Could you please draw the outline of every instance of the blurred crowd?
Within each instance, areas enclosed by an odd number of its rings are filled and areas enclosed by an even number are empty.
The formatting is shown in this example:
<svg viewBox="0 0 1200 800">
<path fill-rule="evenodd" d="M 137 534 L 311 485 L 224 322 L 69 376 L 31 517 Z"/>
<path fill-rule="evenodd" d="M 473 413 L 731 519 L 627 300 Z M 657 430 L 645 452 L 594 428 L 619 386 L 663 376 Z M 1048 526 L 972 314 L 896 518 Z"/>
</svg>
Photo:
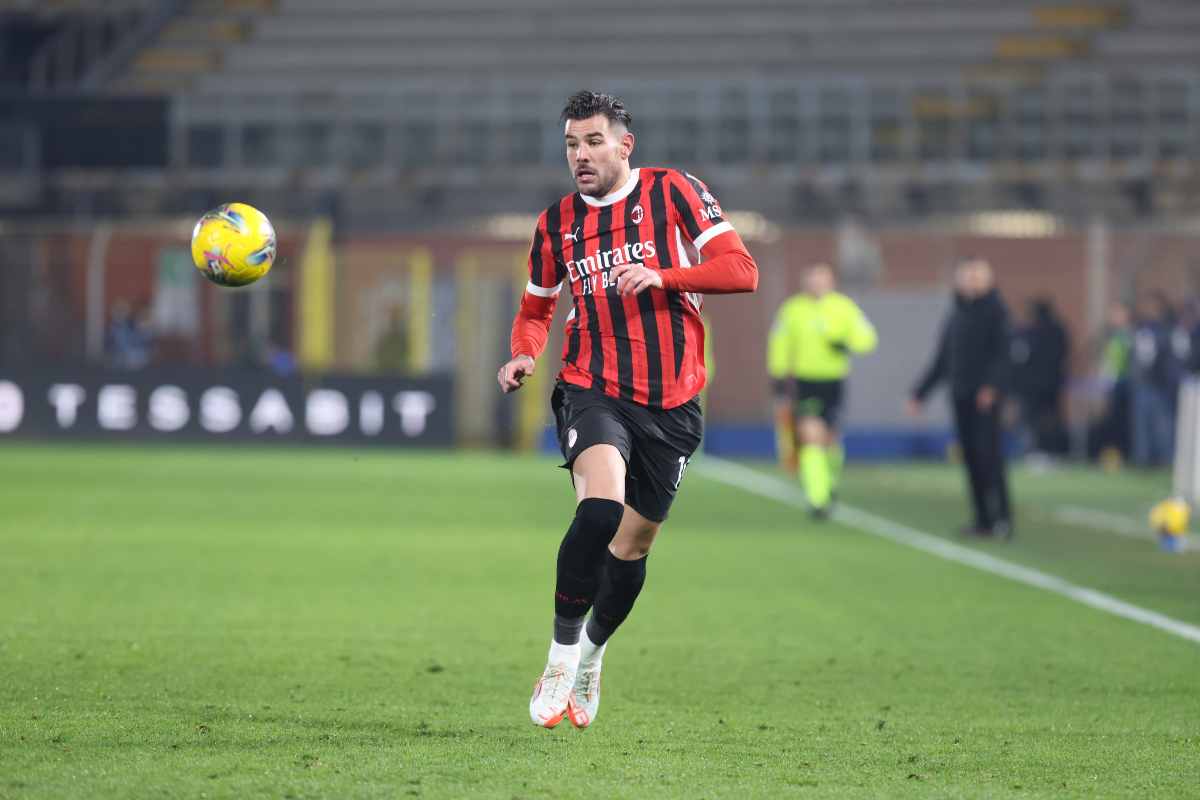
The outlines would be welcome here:
<svg viewBox="0 0 1200 800">
<path fill-rule="evenodd" d="M 154 354 L 155 338 L 148 308 L 134 313 L 129 302 L 123 299 L 117 299 L 110 310 L 110 319 L 105 335 L 105 354 L 108 365 L 116 369 L 133 370 L 140 369 L 151 364 Z"/>
<path fill-rule="evenodd" d="M 1175 305 L 1164 292 L 1144 292 L 1133 305 L 1118 301 L 1109 308 L 1106 330 L 1099 347 L 1099 377 L 1103 400 L 1089 431 L 1089 454 L 1107 460 L 1119 458 L 1140 467 L 1169 466 L 1173 456 L 1177 401 L 1181 384 L 1186 377 L 1200 370 L 1200 317 L 1195 300 Z"/>
<path fill-rule="evenodd" d="M 1029 303 L 1022 318 L 1014 325 L 1010 340 L 1012 416 L 1020 433 L 1022 451 L 1034 457 L 1063 457 L 1070 452 L 1070 438 L 1064 414 L 1064 396 L 1069 376 L 1070 337 L 1051 300 L 1039 297 Z"/>
<path fill-rule="evenodd" d="M 104 365 L 112 369 L 134 371 L 150 367 L 187 365 L 196 363 L 196 342 L 189 337 L 181 337 L 156 327 L 153 314 L 149 305 L 138 307 L 125 298 L 117 298 L 110 307 L 104 338 Z M 242 369 L 265 370 L 278 377 L 289 377 L 298 373 L 298 362 L 291 350 L 271 339 L 259 341 L 246 333 L 234 338 L 240 343 L 226 365 Z"/>
<path fill-rule="evenodd" d="M 1092 377 L 1083 382 L 1088 388 L 1086 448 L 1087 456 L 1110 464 L 1127 463 L 1142 467 L 1169 466 L 1173 457 L 1176 408 L 1180 385 L 1189 374 L 1200 373 L 1200 300 L 1174 305 L 1164 292 L 1155 291 L 1142 294 L 1135 304 L 1116 302 L 1108 310 L 1106 326 L 1093 348 L 1096 366 Z M 1066 413 L 1068 389 L 1071 385 L 1071 336 L 1050 298 L 1036 298 L 1015 314 L 1011 334 L 1008 427 L 1015 432 L 1021 452 L 1029 459 L 1056 459 L 1076 454 Z M 148 309 L 135 310 L 127 300 L 117 300 L 111 308 L 105 338 L 106 363 L 114 369 L 135 370 L 172 360 L 160 349 Z M 402 314 L 396 309 L 374 343 L 371 355 L 375 371 L 399 375 L 407 371 L 409 344 Z M 241 366 L 263 368 L 281 377 L 296 373 L 295 356 L 285 348 L 269 343 L 245 355 Z"/>
<path fill-rule="evenodd" d="M 1184 378 L 1200 372 L 1200 304 L 1193 300 L 1175 305 L 1165 292 L 1153 291 L 1142 293 L 1135 303 L 1115 302 L 1109 308 L 1105 327 L 1091 351 L 1094 367 L 1091 377 L 1079 383 L 1088 399 L 1085 438 L 1087 456 L 1111 466 L 1127 463 L 1140 467 L 1167 467 L 1173 460 L 1178 395 Z M 1014 326 L 1011 342 L 1011 394 L 1014 401 L 1010 419 L 1023 453 L 1035 459 L 1072 454 L 1072 436 L 1064 413 L 1071 369 L 1071 343 L 1068 331 L 1048 298 L 1031 301 L 1020 324 Z"/>
</svg>

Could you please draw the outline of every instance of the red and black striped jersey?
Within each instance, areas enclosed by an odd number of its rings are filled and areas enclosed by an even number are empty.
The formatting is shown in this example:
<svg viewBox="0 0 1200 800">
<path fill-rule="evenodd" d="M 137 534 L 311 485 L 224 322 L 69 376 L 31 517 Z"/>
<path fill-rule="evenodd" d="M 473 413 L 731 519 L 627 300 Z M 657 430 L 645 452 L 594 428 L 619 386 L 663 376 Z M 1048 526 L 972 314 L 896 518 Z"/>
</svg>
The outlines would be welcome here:
<svg viewBox="0 0 1200 800">
<path fill-rule="evenodd" d="M 654 288 L 622 298 L 609 272 L 615 265 L 639 263 L 665 272 L 691 267 L 707 243 L 733 228 L 724 218 L 719 203 L 699 179 L 674 169 L 643 167 L 632 171 L 624 185 L 601 199 L 573 193 L 564 197 L 539 216 L 530 253 L 528 294 L 544 298 L 556 297 L 565 282 L 571 293 L 573 307 L 568 316 L 560 376 L 567 383 L 591 388 L 653 408 L 673 408 L 686 402 L 700 392 L 706 382 L 701 294 Z"/>
</svg>

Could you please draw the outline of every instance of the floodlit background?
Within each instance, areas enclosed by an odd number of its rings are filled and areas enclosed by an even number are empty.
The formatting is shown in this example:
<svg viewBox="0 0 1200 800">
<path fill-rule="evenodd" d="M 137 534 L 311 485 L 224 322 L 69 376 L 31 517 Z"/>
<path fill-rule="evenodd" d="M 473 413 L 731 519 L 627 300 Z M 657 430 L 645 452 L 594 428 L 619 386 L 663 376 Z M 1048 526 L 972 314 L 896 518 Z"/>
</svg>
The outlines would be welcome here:
<svg viewBox="0 0 1200 800">
<path fill-rule="evenodd" d="M 556 115 L 566 95 L 584 85 L 621 94 L 636 115 L 637 163 L 683 167 L 709 182 L 763 267 L 761 289 L 753 298 L 713 298 L 707 303 L 717 375 L 710 397 L 710 448 L 726 454 L 770 455 L 764 337 L 772 315 L 806 264 L 827 259 L 886 334 L 880 351 L 856 369 L 847 423 L 851 456 L 940 454 L 947 418 L 936 413 L 922 432 L 903 419 L 898 394 L 923 361 L 945 301 L 948 268 L 963 253 L 988 256 L 1019 323 L 1029 325 L 1031 300 L 1048 299 L 1070 332 L 1069 382 L 1061 402 L 1066 430 L 1053 449 L 1085 456 L 1107 387 L 1093 384 L 1110 304 L 1165 289 L 1183 329 L 1195 324 L 1200 88 L 1196 75 L 1200 8 L 1168 0 L 1132 3 L 750 2 L 626 3 L 570 12 L 537 0 L 499 6 L 476 2 L 197 0 L 193 2 L 8 2 L 3 7 L 0 224 L 0 362 L 30 379 L 40 370 L 107 366 L 146 396 L 161 382 L 155 371 L 178 365 L 346 375 L 447 376 L 444 442 L 540 447 L 544 383 L 526 408 L 491 391 L 490 376 L 505 350 L 533 218 L 569 187 Z M 190 272 L 186 238 L 198 213 L 230 199 L 250 202 L 271 215 L 281 236 L 281 258 L 269 280 L 245 292 L 221 291 Z M 34 395 L 25 410 L 36 417 L 46 398 Z"/>
<path fill-rule="evenodd" d="M 585 5 L 537 0 L 0 0 L 0 796 L 562 796 L 562 773 L 591 776 L 577 794 L 610 797 L 898 796 L 1190 796 L 1200 786 L 1197 553 L 1161 551 L 1146 513 L 1168 494 L 1177 392 L 1200 361 L 1200 4 L 1186 0 L 624 0 Z M 621 95 L 634 115 L 635 164 L 681 167 L 706 181 L 760 264 L 758 293 L 706 299 L 711 364 L 706 440 L 651 562 L 648 590 L 606 659 L 604 714 L 586 735 L 528 730 L 523 702 L 545 652 L 553 555 L 574 503 L 549 432 L 548 398 L 562 344 L 563 302 L 536 377 L 512 397 L 496 390 L 537 213 L 571 189 L 557 117 L 566 96 L 583 87 Z M 881 332 L 878 351 L 855 362 L 844 421 L 849 464 L 836 522 L 810 523 L 796 481 L 776 469 L 765 339 L 775 312 L 816 261 L 829 261 Z M 918 421 L 903 406 L 949 305 L 951 269 L 966 254 L 988 258 L 1013 316 L 1013 390 L 1006 414 L 1018 536 L 1011 542 L 964 542 L 953 532 L 970 517 L 947 408 L 940 396 Z M 265 280 L 239 291 L 211 286 L 191 264 L 188 237 L 202 212 L 233 200 L 264 210 L 279 233 L 279 259 Z"/>
</svg>

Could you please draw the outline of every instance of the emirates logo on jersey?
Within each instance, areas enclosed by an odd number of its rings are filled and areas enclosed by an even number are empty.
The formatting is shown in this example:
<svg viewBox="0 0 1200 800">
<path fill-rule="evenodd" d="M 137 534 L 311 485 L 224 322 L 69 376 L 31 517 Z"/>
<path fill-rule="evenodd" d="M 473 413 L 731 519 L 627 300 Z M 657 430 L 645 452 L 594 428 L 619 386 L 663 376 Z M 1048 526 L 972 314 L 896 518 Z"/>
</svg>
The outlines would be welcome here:
<svg viewBox="0 0 1200 800">
<path fill-rule="evenodd" d="M 640 224 L 644 218 L 644 208 L 639 204 L 633 207 L 630 216 L 631 221 L 635 224 Z"/>
<path fill-rule="evenodd" d="M 581 259 L 573 259 L 566 262 L 567 271 L 571 284 L 583 280 L 582 294 L 589 294 L 599 289 L 609 289 L 609 270 L 615 266 L 632 263 L 639 263 L 657 256 L 657 251 L 654 241 L 650 240 L 624 244 L 622 247 L 601 251 Z"/>
</svg>

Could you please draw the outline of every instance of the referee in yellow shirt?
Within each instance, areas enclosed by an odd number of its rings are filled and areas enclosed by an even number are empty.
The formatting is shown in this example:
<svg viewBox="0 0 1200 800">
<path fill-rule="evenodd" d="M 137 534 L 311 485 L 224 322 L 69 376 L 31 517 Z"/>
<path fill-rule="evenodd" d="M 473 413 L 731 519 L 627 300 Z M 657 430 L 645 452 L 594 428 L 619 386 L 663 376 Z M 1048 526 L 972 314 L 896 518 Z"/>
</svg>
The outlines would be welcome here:
<svg viewBox="0 0 1200 800">
<path fill-rule="evenodd" d="M 794 473 L 798 467 L 814 518 L 828 518 L 845 457 L 836 426 L 844 395 L 844 381 L 851 367 L 851 356 L 872 352 L 877 344 L 876 330 L 854 301 L 836 290 L 833 267 L 823 262 L 810 267 L 804 277 L 804 291 L 788 299 L 779 309 L 769 336 L 767 361 L 775 398 L 775 419 L 779 457 L 785 468 Z"/>
</svg>

